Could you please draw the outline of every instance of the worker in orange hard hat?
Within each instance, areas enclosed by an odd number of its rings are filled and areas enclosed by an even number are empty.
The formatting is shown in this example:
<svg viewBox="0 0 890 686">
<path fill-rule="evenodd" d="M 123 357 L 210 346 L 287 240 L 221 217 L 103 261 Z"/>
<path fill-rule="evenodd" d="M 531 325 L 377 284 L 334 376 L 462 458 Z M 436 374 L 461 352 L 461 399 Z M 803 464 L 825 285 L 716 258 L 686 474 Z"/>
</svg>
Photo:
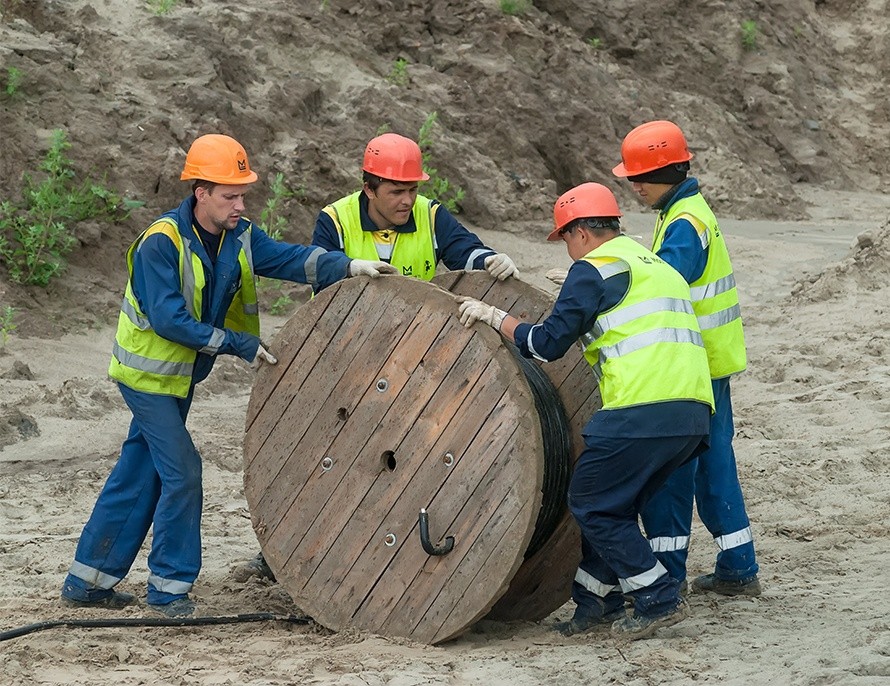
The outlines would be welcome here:
<svg viewBox="0 0 890 686">
<path fill-rule="evenodd" d="M 244 216 L 246 194 L 257 179 L 242 145 L 227 135 L 209 134 L 196 139 L 188 151 L 180 179 L 192 181 L 192 193 L 175 209 L 166 212 L 137 237 L 127 253 L 128 281 L 123 300 L 109 371 L 133 415 L 126 442 L 82 533 L 61 596 L 67 606 L 121 608 L 134 602 L 134 596 L 113 590 L 130 568 L 151 526 L 154 530 L 149 561 L 147 604 L 170 618 L 192 614 L 195 605 L 188 595 L 201 567 L 200 523 L 202 504 L 201 458 L 185 426 L 196 385 L 208 376 L 218 355 L 233 355 L 248 361 L 276 364 L 275 356 L 261 344 L 256 276 L 286 279 L 322 288 L 347 276 L 388 274 L 395 270 L 383 262 L 351 259 L 342 253 L 276 241 Z"/>
<path fill-rule="evenodd" d="M 429 179 L 423 168 L 421 150 L 414 140 L 392 133 L 386 133 L 372 139 L 365 148 L 362 165 L 363 188 L 323 208 L 317 218 L 312 243 L 328 250 L 340 250 L 351 256 L 366 259 L 380 259 L 395 266 L 402 275 L 428 280 L 435 276 L 436 266 L 440 260 L 451 270 L 485 269 L 495 278 L 502 280 L 518 273 L 512 258 L 484 245 L 481 240 L 458 222 L 451 213 L 436 200 L 418 194 L 418 184 Z"/>
<path fill-rule="evenodd" d="M 522 355 L 548 361 L 560 358 L 578 341 L 599 383 L 602 405 L 582 431 L 586 447 L 577 461 L 569 488 L 568 503 L 582 533 L 582 558 L 571 589 L 576 605 L 573 617 L 555 626 L 567 636 L 610 625 L 613 635 L 637 639 L 682 620 L 687 612 L 679 594 L 679 584 L 656 558 L 637 524 L 640 506 L 668 475 L 704 447 L 713 403 L 706 356 L 686 281 L 668 264 L 619 230 L 621 213 L 612 191 L 598 183 L 584 183 L 564 193 L 554 204 L 554 225 L 547 240 L 562 240 L 573 261 L 549 316 L 539 324 L 527 324 L 499 309 L 478 300 L 463 298 L 458 310 L 465 327 L 483 321 L 515 344 Z M 634 601 L 633 616 L 625 614 L 625 595 Z"/>
<path fill-rule="evenodd" d="M 724 236 L 714 214 L 701 192 L 697 179 L 688 176 L 692 156 L 682 130 L 673 122 L 660 120 L 644 123 L 628 133 L 621 146 L 622 161 L 613 170 L 614 175 L 628 179 L 645 204 L 658 211 L 651 249 L 683 275 L 691 288 L 693 308 L 698 319 L 709 361 L 716 410 L 711 422 L 709 450 L 676 472 L 643 511 L 643 523 L 654 551 L 673 577 L 684 583 L 694 500 L 701 519 L 713 537 L 718 549 L 714 571 L 694 578 L 693 588 L 728 595 L 758 596 L 761 591 L 752 533 L 738 477 L 732 442 L 734 431 L 729 378 L 746 369 L 746 350 L 736 282 Z"/>
</svg>

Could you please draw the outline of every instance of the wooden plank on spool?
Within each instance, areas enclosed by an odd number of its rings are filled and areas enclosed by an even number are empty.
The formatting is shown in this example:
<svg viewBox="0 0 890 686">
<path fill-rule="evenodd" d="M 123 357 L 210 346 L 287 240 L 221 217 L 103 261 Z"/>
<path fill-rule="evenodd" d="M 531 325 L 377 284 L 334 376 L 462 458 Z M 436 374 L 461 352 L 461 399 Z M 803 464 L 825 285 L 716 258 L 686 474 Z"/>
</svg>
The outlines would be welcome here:
<svg viewBox="0 0 890 686">
<path fill-rule="evenodd" d="M 524 561 L 512 579 L 510 587 L 488 614 L 488 618 L 498 620 L 536 620 L 544 618 L 565 603 L 571 596 L 571 585 L 580 560 L 580 536 L 572 515 L 566 508 L 552 535 L 540 549 Z M 513 277 L 499 282 L 483 271 L 455 271 L 436 276 L 433 282 L 457 295 L 473 297 L 494 305 L 527 322 L 534 323 L 542 321 L 550 312 L 555 299 L 550 294 Z M 571 457 L 573 465 L 585 448 L 581 431 L 595 411 L 602 408 L 598 385 L 589 365 L 584 359 L 579 346 L 573 346 L 562 359 L 541 364 L 541 368 L 554 386 L 566 410 L 571 436 Z"/>
<path fill-rule="evenodd" d="M 459 635 L 494 605 L 522 563 L 538 516 L 543 469 L 543 445 L 533 397 L 521 367 L 496 333 L 482 323 L 468 330 L 459 324 L 455 296 L 429 283 L 395 276 L 376 279 L 352 278 L 331 286 L 297 311 L 271 345 L 279 359 L 290 360 L 286 372 L 256 379 L 245 443 L 245 493 L 262 550 L 283 588 L 320 624 L 336 630 L 352 627 L 434 643 Z M 430 536 L 435 545 L 443 535 L 455 536 L 454 550 L 441 558 L 428 555 L 421 546 L 418 529 L 419 509 L 430 508 Z"/>
</svg>

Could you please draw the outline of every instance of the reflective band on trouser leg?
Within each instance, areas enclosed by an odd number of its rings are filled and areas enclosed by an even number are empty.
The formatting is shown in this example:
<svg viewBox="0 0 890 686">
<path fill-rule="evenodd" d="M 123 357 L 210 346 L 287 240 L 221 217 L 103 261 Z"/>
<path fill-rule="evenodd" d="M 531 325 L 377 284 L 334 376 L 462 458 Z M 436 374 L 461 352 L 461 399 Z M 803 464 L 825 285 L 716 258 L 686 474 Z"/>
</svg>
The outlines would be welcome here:
<svg viewBox="0 0 890 686">
<path fill-rule="evenodd" d="M 689 545 L 689 536 L 677 536 L 675 537 L 660 537 L 649 539 L 649 543 L 653 553 L 669 552 L 688 549 Z"/>
<path fill-rule="evenodd" d="M 81 563 L 75 560 L 72 564 L 69 570 L 70 574 L 86 582 L 95 588 L 106 589 L 110 589 L 122 580 L 121 579 L 104 573 L 99 570 Z"/>
<path fill-rule="evenodd" d="M 622 591 L 626 593 L 642 589 L 652 585 L 661 577 L 667 574 L 666 568 L 658 561 L 652 568 L 640 574 L 624 579 L 619 579 L 619 581 Z"/>
<path fill-rule="evenodd" d="M 604 598 L 617 587 L 614 585 L 606 584 L 600 581 L 580 567 L 577 570 L 574 581 L 582 586 L 595 595 Z"/>
<path fill-rule="evenodd" d="M 732 533 L 713 538 L 720 550 L 726 550 L 734 548 L 753 542 L 753 536 L 750 526 Z"/>
<path fill-rule="evenodd" d="M 187 594 L 192 588 L 192 583 L 169 579 L 165 579 L 154 574 L 149 574 L 148 582 L 158 591 L 175 595 L 182 594 Z"/>
</svg>

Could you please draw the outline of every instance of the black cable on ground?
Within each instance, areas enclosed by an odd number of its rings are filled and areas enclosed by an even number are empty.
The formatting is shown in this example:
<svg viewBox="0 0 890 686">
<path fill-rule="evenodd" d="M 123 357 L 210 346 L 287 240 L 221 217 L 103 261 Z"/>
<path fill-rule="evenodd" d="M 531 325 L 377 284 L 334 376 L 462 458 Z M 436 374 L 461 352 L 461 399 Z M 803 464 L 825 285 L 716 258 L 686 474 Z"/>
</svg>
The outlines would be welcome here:
<svg viewBox="0 0 890 686">
<path fill-rule="evenodd" d="M 554 532 L 565 510 L 568 487 L 572 469 L 571 460 L 571 440 L 568 421 L 563 404 L 552 382 L 536 362 L 522 356 L 514 345 L 505 340 L 505 345 L 511 350 L 522 368 L 532 391 L 541 426 L 544 454 L 543 496 L 542 503 L 529 547 L 525 554 L 526 560 L 542 547 Z"/>
<path fill-rule="evenodd" d="M 310 617 L 290 615 L 285 616 L 268 613 L 257 613 L 228 616 L 189 617 L 175 618 L 122 618 L 100 619 L 65 619 L 44 621 L 0 632 L 0 642 L 39 631 L 59 627 L 103 628 L 116 627 L 178 627 L 212 625 L 269 621 L 279 621 L 294 624 L 308 624 L 313 621 Z"/>
</svg>

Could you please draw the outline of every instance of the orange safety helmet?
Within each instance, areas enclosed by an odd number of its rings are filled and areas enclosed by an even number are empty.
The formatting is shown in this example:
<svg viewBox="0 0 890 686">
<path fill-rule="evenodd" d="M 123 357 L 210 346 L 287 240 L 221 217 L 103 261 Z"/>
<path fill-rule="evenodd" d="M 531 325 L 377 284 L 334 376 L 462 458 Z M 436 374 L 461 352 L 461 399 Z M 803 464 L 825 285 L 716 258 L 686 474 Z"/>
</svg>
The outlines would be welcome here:
<svg viewBox="0 0 890 686">
<path fill-rule="evenodd" d="M 198 179 L 226 185 L 237 185 L 254 183 L 258 178 L 257 174 L 251 170 L 245 150 L 241 144 L 231 137 L 220 134 L 206 134 L 196 139 L 189 148 L 180 180 Z"/>
<path fill-rule="evenodd" d="M 626 135 L 621 146 L 622 162 L 612 169 L 613 174 L 618 177 L 636 176 L 673 164 L 677 164 L 689 161 L 694 156 L 688 149 L 686 138 L 679 127 L 670 121 L 659 120 L 645 123 L 635 128 Z"/>
<path fill-rule="evenodd" d="M 569 190 L 559 197 L 554 206 L 554 230 L 547 236 L 548 241 L 560 240 L 559 231 L 577 219 L 588 218 L 617 218 L 622 216 L 614 195 L 610 189 L 599 183 L 588 182 Z"/>
<path fill-rule="evenodd" d="M 383 179 L 400 182 L 427 181 L 430 177 L 423 171 L 421 150 L 416 142 L 403 136 L 392 133 L 386 133 L 372 139 L 367 145 L 364 154 L 362 169 Z"/>
</svg>

